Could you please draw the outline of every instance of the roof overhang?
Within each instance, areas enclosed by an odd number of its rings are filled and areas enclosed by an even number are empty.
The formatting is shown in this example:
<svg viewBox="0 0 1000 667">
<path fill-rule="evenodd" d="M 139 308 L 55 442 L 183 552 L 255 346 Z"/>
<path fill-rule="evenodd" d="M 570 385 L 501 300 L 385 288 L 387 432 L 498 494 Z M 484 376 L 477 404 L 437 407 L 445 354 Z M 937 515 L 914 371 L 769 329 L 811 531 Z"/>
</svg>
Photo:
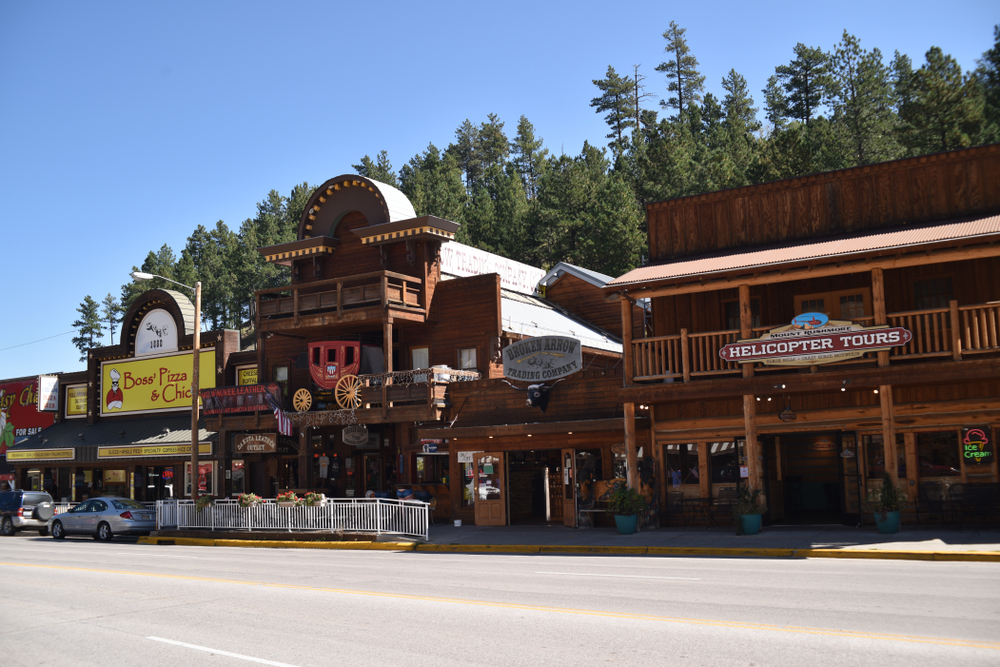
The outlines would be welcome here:
<svg viewBox="0 0 1000 667">
<path fill-rule="evenodd" d="M 313 257 L 320 257 L 333 253 L 339 241 L 338 239 L 324 236 L 320 236 L 257 249 L 269 263 L 291 267 L 293 260 Z"/>
<path fill-rule="evenodd" d="M 440 241 L 449 241 L 454 240 L 459 224 L 443 219 L 428 215 L 404 220 L 363 227 L 352 230 L 361 240 L 363 245 L 380 245 L 402 241 L 425 239 L 430 239 Z"/>
<path fill-rule="evenodd" d="M 924 225 L 876 233 L 798 243 L 750 251 L 741 251 L 640 267 L 610 282 L 604 289 L 606 297 L 613 299 L 623 294 L 633 299 L 733 288 L 741 284 L 763 284 L 866 271 L 878 267 L 885 269 L 898 268 L 1000 255 L 1000 216 L 992 215 L 933 225 Z"/>
</svg>

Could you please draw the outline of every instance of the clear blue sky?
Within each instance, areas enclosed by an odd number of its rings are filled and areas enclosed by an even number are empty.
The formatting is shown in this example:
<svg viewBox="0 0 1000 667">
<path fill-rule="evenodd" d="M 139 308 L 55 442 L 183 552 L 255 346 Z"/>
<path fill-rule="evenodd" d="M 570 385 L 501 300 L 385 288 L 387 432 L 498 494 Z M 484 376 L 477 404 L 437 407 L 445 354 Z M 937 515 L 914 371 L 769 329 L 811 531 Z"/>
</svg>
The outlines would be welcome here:
<svg viewBox="0 0 1000 667">
<path fill-rule="evenodd" d="M 651 93 L 663 98 L 666 84 L 653 68 L 664 59 L 662 33 L 672 19 L 684 28 L 709 89 L 721 97 L 720 79 L 733 67 L 746 77 L 757 97 L 775 66 L 789 62 L 796 41 L 829 49 L 847 28 L 867 48 L 880 47 L 888 63 L 896 49 L 920 64 L 928 47 L 938 45 L 969 70 L 993 42 L 993 25 L 1000 22 L 1000 4 L 982 1 L 700 3 L 575 1 L 441 2 L 173 2 L 0 2 L 0 176 L 3 288 L 0 292 L 0 378 L 84 369 L 69 333 L 83 297 L 118 296 L 132 266 L 165 243 L 178 253 L 195 226 L 222 220 L 236 230 L 272 188 L 286 195 L 296 183 L 319 184 L 384 148 L 397 169 L 431 142 L 446 148 L 463 119 L 478 123 L 497 112 L 512 136 L 520 116 L 526 115 L 551 151 L 578 154 L 584 141 L 604 145 L 605 125 L 589 104 L 609 64 L 623 74 L 639 63 Z"/>
</svg>

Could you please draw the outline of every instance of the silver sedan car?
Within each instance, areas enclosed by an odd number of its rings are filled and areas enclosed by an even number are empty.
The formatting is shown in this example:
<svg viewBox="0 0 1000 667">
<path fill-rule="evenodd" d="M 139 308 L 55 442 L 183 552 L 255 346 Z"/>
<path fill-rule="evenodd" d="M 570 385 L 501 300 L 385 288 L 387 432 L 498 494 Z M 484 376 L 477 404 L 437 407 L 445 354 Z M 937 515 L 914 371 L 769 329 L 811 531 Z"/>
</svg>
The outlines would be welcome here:
<svg viewBox="0 0 1000 667">
<path fill-rule="evenodd" d="M 66 512 L 53 516 L 49 523 L 49 529 L 53 538 L 62 539 L 69 534 L 88 534 L 101 541 L 110 541 L 115 535 L 130 534 L 147 534 L 156 528 L 155 510 L 146 508 L 142 503 L 127 498 L 109 497 L 100 497 L 87 500 Z"/>
</svg>

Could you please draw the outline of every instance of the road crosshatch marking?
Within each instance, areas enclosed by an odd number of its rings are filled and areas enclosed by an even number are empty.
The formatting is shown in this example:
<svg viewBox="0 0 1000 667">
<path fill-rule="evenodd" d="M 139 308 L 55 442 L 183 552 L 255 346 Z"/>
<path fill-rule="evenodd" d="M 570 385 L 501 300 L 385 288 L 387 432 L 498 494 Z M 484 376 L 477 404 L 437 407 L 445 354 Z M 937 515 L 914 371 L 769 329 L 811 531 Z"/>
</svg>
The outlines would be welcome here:
<svg viewBox="0 0 1000 667">
<path fill-rule="evenodd" d="M 1000 651 L 1000 642 L 893 634 L 820 628 L 664 616 L 510 603 L 346 589 L 186 575 L 153 573 L 27 563 L 0 562 L 0 567 L 17 567 L 170 579 L 186 581 L 227 584 L 293 590 L 313 591 L 322 593 L 464 605 L 547 613 L 634 620 L 751 630 L 836 637 L 851 639 L 865 639 L 992 650 Z M 237 654 L 227 654 L 232 656 L 281 667 L 295 667 Z M 158 639 L 164 641 L 202 650 L 215 650 L 170 640 Z"/>
</svg>

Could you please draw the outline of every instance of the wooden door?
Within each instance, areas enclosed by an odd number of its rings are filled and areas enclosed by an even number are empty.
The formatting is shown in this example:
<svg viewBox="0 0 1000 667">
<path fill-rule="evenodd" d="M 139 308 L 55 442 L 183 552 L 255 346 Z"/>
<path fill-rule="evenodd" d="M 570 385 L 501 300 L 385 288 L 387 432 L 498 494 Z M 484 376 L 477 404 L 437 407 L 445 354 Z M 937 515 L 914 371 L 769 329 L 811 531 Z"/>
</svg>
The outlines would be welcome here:
<svg viewBox="0 0 1000 667">
<path fill-rule="evenodd" d="M 563 522 L 566 527 L 576 527 L 577 513 L 575 476 L 576 472 L 575 457 L 575 449 L 563 449 L 561 453 L 562 463 L 562 484 Z"/>
<path fill-rule="evenodd" d="M 474 473 L 476 477 L 475 506 L 475 519 L 476 525 L 488 525 L 495 526 L 506 525 L 506 508 L 503 454 L 499 453 L 486 452 L 474 454 Z"/>
</svg>

